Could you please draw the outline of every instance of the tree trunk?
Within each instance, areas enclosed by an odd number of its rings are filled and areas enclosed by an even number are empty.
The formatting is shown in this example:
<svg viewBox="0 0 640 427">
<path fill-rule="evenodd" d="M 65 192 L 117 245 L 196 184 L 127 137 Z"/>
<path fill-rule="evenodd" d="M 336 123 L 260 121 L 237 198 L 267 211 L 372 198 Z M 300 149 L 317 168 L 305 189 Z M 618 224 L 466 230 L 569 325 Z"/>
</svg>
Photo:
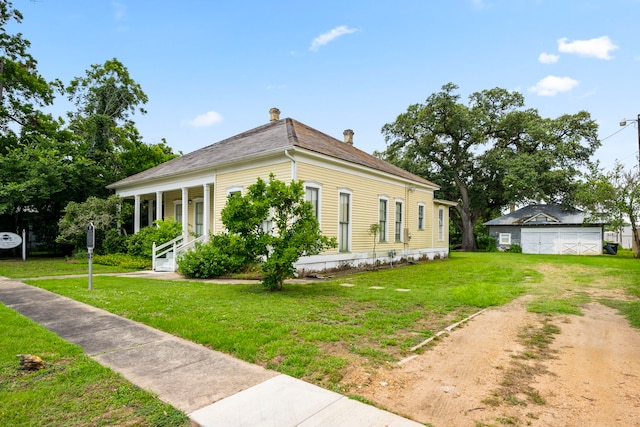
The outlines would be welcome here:
<svg viewBox="0 0 640 427">
<path fill-rule="evenodd" d="M 461 194 L 461 202 L 455 207 L 460 217 L 462 228 L 462 250 L 467 251 L 476 251 L 477 249 L 474 233 L 477 217 L 471 210 L 470 204 L 470 200 L 467 187 L 463 181 L 458 175 L 454 175 L 454 180 Z"/>
<path fill-rule="evenodd" d="M 460 216 L 460 220 L 462 224 L 462 250 L 467 251 L 476 251 L 477 249 L 474 231 L 476 223 L 475 217 L 471 212 L 467 212 L 464 206 L 457 205 L 456 208 Z"/>
<path fill-rule="evenodd" d="M 640 235 L 638 232 L 637 224 L 633 215 L 630 215 L 630 220 L 632 231 L 632 237 L 635 244 L 635 250 L 636 248 L 635 256 L 636 258 L 640 258 Z"/>
</svg>

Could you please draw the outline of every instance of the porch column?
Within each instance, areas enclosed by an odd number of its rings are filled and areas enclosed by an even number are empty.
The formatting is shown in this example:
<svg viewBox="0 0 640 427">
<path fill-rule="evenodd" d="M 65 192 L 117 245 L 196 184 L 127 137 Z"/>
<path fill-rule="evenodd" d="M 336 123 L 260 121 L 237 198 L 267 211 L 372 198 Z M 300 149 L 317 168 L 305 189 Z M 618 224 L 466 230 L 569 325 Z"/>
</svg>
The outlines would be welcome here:
<svg viewBox="0 0 640 427">
<path fill-rule="evenodd" d="M 134 234 L 139 232 L 140 228 L 140 213 L 141 215 L 140 208 L 140 196 L 141 195 L 137 194 L 134 197 Z"/>
<path fill-rule="evenodd" d="M 156 219 L 158 220 L 162 220 L 163 218 L 163 192 L 161 191 L 157 191 L 156 194 Z"/>
<path fill-rule="evenodd" d="M 116 227 L 119 235 L 123 234 L 122 233 L 121 215 L 122 209 L 122 205 L 120 201 L 117 203 L 116 210 L 116 216 L 117 218 L 116 223 Z"/>
<path fill-rule="evenodd" d="M 203 209 L 204 210 L 203 215 L 203 224 L 204 236 L 205 234 L 204 240 L 206 241 L 208 240 L 211 214 L 210 209 L 210 184 L 203 184 L 203 196 L 204 200 Z"/>
<path fill-rule="evenodd" d="M 182 229 L 183 237 L 186 238 L 188 234 L 188 188 L 184 187 L 182 190 Z"/>
<path fill-rule="evenodd" d="M 147 200 L 147 220 L 148 226 L 151 226 L 153 223 L 153 201 L 154 200 L 151 199 Z"/>
</svg>

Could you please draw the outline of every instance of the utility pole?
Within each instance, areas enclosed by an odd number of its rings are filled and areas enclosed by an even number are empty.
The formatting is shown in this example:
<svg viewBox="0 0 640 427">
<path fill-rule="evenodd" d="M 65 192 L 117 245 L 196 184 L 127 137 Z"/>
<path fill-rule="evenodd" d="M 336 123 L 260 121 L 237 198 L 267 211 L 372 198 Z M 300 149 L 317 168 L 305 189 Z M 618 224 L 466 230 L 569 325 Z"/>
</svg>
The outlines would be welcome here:
<svg viewBox="0 0 640 427">
<path fill-rule="evenodd" d="M 637 117 L 636 122 L 638 134 L 638 159 L 639 165 L 638 173 L 640 173 L 640 114 L 638 114 Z"/>
<path fill-rule="evenodd" d="M 636 119 L 624 119 L 620 122 L 620 126 L 627 126 L 627 121 L 631 121 L 636 122 L 637 131 L 638 135 L 638 173 L 640 173 L 640 114 L 638 114 Z"/>
</svg>

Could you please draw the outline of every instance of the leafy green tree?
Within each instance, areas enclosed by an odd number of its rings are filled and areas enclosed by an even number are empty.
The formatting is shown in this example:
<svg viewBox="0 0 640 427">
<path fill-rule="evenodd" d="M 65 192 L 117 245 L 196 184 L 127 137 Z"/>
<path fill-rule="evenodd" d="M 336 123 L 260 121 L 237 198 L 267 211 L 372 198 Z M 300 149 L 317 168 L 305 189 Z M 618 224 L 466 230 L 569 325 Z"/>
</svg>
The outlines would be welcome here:
<svg viewBox="0 0 640 427">
<path fill-rule="evenodd" d="M 38 74 L 36 60 L 27 52 L 31 44 L 20 33 L 11 34 L 6 31 L 10 22 L 21 23 L 23 16 L 18 10 L 14 9 L 10 1 L 0 0 L 0 220 L 3 228 L 28 229 L 38 237 L 39 242 L 45 246 L 52 246 L 57 232 L 57 223 L 62 209 L 68 201 L 83 196 L 81 184 L 78 179 L 89 167 L 71 142 L 73 135 L 62 128 L 63 122 L 41 112 L 41 107 L 53 104 L 56 82 L 49 83 Z"/>
<path fill-rule="evenodd" d="M 592 166 L 587 179 L 581 182 L 581 187 L 577 197 L 579 204 L 585 208 L 589 218 L 607 223 L 614 229 L 619 229 L 628 221 L 631 225 L 633 238 L 636 248 L 636 257 L 640 258 L 640 236 L 637 229 L 640 224 L 640 174 L 636 171 L 626 171 L 621 163 L 617 162 L 612 171 L 605 172 L 596 165 Z"/>
<path fill-rule="evenodd" d="M 295 273 L 295 264 L 301 256 L 318 254 L 323 250 L 336 246 L 336 240 L 322 235 L 311 204 L 305 201 L 305 192 L 303 182 L 292 181 L 289 185 L 276 179 L 272 173 L 267 183 L 259 177 L 257 182 L 248 187 L 247 195 L 231 195 L 221 213 L 223 222 L 229 232 L 244 237 L 248 252 L 265 259 L 262 268 L 264 274 L 262 282 L 269 291 L 281 290 L 285 279 L 293 277 Z"/>
<path fill-rule="evenodd" d="M 389 147 L 377 155 L 405 169 L 438 183 L 441 187 L 441 198 L 459 201 L 452 213 L 452 221 L 462 234 L 462 247 L 466 250 L 476 250 L 474 229 L 479 220 L 490 219 L 511 203 L 521 203 L 536 201 L 571 204 L 576 190 L 576 178 L 600 144 L 597 138 L 597 125 L 585 111 L 572 115 L 563 115 L 555 119 L 542 118 L 535 109 L 524 109 L 524 97 L 519 93 L 497 88 L 474 93 L 470 96 L 468 105 L 461 104 L 456 85 L 450 83 L 442 86 L 442 91 L 431 95 L 424 104 L 413 104 L 393 122 L 381 128 Z"/>
<path fill-rule="evenodd" d="M 114 195 L 106 199 L 94 197 L 89 197 L 86 201 L 81 203 L 75 202 L 69 202 L 64 209 L 64 216 L 59 220 L 58 225 L 59 234 L 56 240 L 58 243 L 71 245 L 77 248 L 81 248 L 86 247 L 86 236 L 88 223 L 92 222 L 96 231 L 96 250 L 99 251 L 106 235 L 110 230 L 114 230 L 118 231 L 118 226 L 122 223 L 123 215 L 130 214 L 130 210 L 122 209 L 122 201 Z"/>
<path fill-rule="evenodd" d="M 30 44 L 20 33 L 12 34 L 6 31 L 10 23 L 21 23 L 23 16 L 8 0 L 0 0 L 0 227 L 14 230 L 29 229 L 44 246 L 53 246 L 58 232 L 57 224 L 62 215 L 62 211 L 69 202 L 82 202 L 93 196 L 106 197 L 109 193 L 105 186 L 117 180 L 157 165 L 176 156 L 165 141 L 158 144 L 145 144 L 130 117 L 135 111 L 145 112 L 138 106 L 147 102 L 147 97 L 122 64 L 114 58 L 101 66 L 93 65 L 83 78 L 75 78 L 66 88 L 58 81 L 48 82 L 38 74 L 36 61 L 28 52 Z M 54 102 L 56 89 L 60 89 L 78 106 L 78 110 L 69 114 L 70 122 L 67 129 L 62 119 L 55 119 L 42 112 L 42 108 Z"/>
<path fill-rule="evenodd" d="M 17 144 L 21 130 L 35 130 L 39 128 L 41 119 L 46 121 L 50 118 L 42 113 L 39 108 L 49 105 L 54 101 L 54 87 L 37 72 L 37 62 L 28 52 L 31 43 L 20 34 L 9 34 L 6 30 L 10 22 L 22 23 L 23 15 L 17 10 L 13 8 L 12 2 L 5 0 L 0 0 L 0 147 Z"/>
<path fill-rule="evenodd" d="M 106 195 L 104 186 L 124 177 L 133 170 L 139 172 L 138 168 L 128 168 L 123 171 L 119 162 L 119 154 L 130 149 L 138 151 L 143 144 L 131 116 L 137 112 L 143 114 L 147 112 L 140 106 L 147 102 L 148 98 L 138 83 L 133 80 L 127 69 L 121 62 L 114 58 L 101 65 L 93 64 L 83 77 L 76 77 L 64 88 L 69 100 L 76 105 L 77 110 L 67 113 L 70 121 L 69 127 L 79 138 L 82 154 L 89 159 L 95 161 L 102 169 L 98 175 L 103 179 L 97 188 L 93 188 L 94 195 Z M 136 153 L 124 159 L 131 162 L 131 157 L 135 157 Z"/>
</svg>

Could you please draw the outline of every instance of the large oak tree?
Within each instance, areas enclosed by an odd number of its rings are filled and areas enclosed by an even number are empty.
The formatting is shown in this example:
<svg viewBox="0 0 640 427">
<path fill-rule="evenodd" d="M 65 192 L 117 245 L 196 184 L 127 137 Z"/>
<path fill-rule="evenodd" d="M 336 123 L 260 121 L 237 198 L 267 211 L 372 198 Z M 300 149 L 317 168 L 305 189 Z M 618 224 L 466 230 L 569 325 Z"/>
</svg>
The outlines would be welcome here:
<svg viewBox="0 0 640 427">
<path fill-rule="evenodd" d="M 379 156 L 412 172 L 438 183 L 441 187 L 440 197 L 459 202 L 452 213 L 452 221 L 462 234 L 462 249 L 476 250 L 474 231 L 477 221 L 489 219 L 510 204 L 537 201 L 572 204 L 576 188 L 576 179 L 582 167 L 590 163 L 590 157 L 600 144 L 597 138 L 597 125 L 588 112 L 582 111 L 575 114 L 566 114 L 554 119 L 541 117 L 535 109 L 525 108 L 524 98 L 520 93 L 496 88 L 470 94 L 467 105 L 460 102 L 457 85 L 448 82 L 440 92 L 430 95 L 424 104 L 413 104 L 393 122 L 382 127 L 388 147 Z"/>
</svg>

